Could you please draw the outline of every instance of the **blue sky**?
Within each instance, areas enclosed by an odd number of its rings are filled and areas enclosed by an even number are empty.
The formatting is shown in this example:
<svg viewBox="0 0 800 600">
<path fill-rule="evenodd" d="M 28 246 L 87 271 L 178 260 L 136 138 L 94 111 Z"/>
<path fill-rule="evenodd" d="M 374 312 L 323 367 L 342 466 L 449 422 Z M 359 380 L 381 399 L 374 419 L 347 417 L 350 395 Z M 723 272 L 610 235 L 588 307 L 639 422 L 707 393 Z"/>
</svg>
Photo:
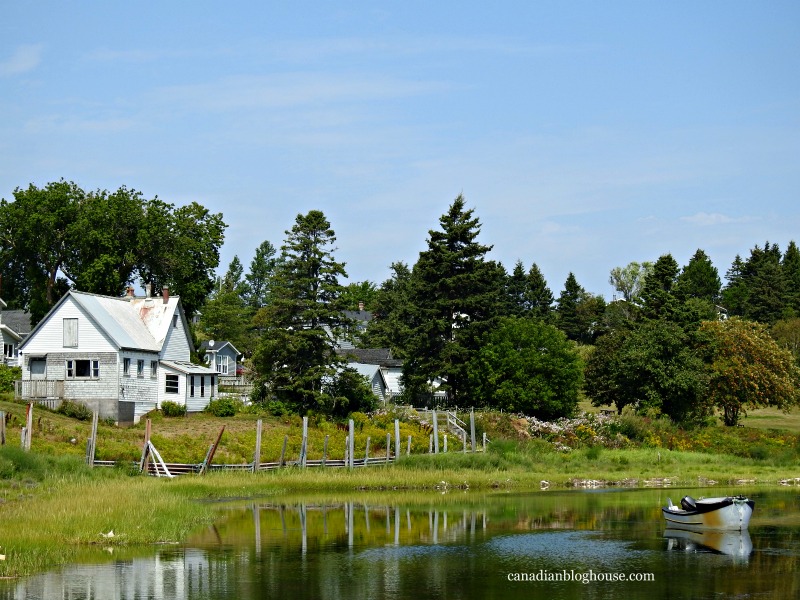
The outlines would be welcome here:
<svg viewBox="0 0 800 600">
<path fill-rule="evenodd" d="M 517 260 L 537 263 L 557 296 L 570 270 L 587 290 L 610 298 L 609 269 L 671 252 L 681 266 L 702 247 L 723 275 L 737 253 L 746 256 L 755 243 L 800 241 L 800 2 L 450 2 L 135 2 L 5 2 L 0 8 L 0 196 L 11 200 L 14 188 L 66 178 L 87 189 L 129 187 L 180 205 L 194 200 L 223 215 L 228 225 L 221 269 L 237 254 L 246 267 L 263 239 L 280 247 L 297 214 L 320 208 L 338 234 L 336 258 L 346 263 L 350 281 L 384 281 L 394 260 L 414 263 L 439 219 L 460 192 L 483 224 L 480 241 L 494 246 L 490 256 L 511 269 Z"/>
</svg>

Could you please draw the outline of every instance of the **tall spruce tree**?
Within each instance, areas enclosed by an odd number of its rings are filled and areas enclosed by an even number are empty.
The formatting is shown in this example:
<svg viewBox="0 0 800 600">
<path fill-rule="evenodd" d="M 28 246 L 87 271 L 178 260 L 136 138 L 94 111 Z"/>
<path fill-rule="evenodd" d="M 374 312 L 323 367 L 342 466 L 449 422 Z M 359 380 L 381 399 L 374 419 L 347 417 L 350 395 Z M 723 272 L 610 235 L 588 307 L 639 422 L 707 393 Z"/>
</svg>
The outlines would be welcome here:
<svg viewBox="0 0 800 600">
<path fill-rule="evenodd" d="M 532 263 L 527 275 L 527 285 L 525 294 L 526 298 L 526 304 L 529 308 L 529 316 L 536 318 L 548 323 L 551 323 L 553 319 L 553 309 L 554 297 L 544 277 L 536 263 Z"/>
<path fill-rule="evenodd" d="M 580 340 L 584 332 L 583 323 L 579 316 L 578 308 L 586 293 L 583 287 L 578 283 L 574 273 L 570 272 L 565 282 L 563 291 L 562 290 L 556 303 L 557 326 L 566 334 L 569 339 L 576 341 Z"/>
<path fill-rule="evenodd" d="M 782 267 L 786 289 L 785 298 L 784 317 L 788 318 L 800 316 L 800 250 L 794 241 L 791 240 L 782 258 Z"/>
<path fill-rule="evenodd" d="M 252 362 L 261 380 L 254 399 L 264 400 L 263 393 L 269 394 L 293 411 L 303 414 L 309 410 L 338 414 L 342 400 L 331 394 L 342 371 L 342 364 L 335 352 L 335 337 L 347 324 L 339 299 L 342 288 L 338 279 L 346 276 L 344 264 L 336 261 L 332 254 L 335 234 L 324 214 L 317 209 L 298 216 L 282 248 L 282 258 L 273 281 L 270 303 L 256 313 L 256 324 L 263 332 Z"/>
<path fill-rule="evenodd" d="M 403 379 L 407 392 L 413 395 L 430 390 L 430 384 L 440 381 L 442 389 L 448 392 L 450 404 L 463 405 L 470 401 L 466 372 L 469 360 L 478 347 L 481 334 L 486 331 L 498 312 L 498 300 L 502 297 L 506 274 L 501 266 L 485 258 L 491 247 L 476 242 L 481 227 L 472 209 L 466 210 L 463 196 L 458 196 L 449 209 L 440 219 L 441 230 L 429 230 L 428 249 L 422 252 L 413 268 L 409 291 L 410 331 L 407 357 L 403 369 Z"/>
<path fill-rule="evenodd" d="M 411 269 L 403 262 L 396 262 L 391 265 L 392 276 L 381 284 L 380 288 L 376 292 L 373 310 L 373 319 L 361 339 L 361 345 L 366 348 L 389 348 L 395 358 L 402 359 L 409 356 L 409 340 L 411 333 L 410 327 L 412 310 L 410 302 Z"/>
</svg>

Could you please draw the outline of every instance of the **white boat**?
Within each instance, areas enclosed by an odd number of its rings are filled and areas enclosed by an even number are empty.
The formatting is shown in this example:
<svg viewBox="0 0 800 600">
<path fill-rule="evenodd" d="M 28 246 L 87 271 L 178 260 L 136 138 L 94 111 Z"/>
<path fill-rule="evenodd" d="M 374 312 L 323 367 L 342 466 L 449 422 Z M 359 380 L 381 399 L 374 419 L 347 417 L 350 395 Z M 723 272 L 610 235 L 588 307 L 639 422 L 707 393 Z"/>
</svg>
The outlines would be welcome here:
<svg viewBox="0 0 800 600">
<path fill-rule="evenodd" d="M 742 496 L 710 498 L 696 500 L 688 496 L 683 496 L 680 506 L 675 506 L 668 498 L 668 506 L 661 509 L 668 526 L 729 531 L 739 531 L 747 529 L 754 507 L 754 502 Z"/>
</svg>

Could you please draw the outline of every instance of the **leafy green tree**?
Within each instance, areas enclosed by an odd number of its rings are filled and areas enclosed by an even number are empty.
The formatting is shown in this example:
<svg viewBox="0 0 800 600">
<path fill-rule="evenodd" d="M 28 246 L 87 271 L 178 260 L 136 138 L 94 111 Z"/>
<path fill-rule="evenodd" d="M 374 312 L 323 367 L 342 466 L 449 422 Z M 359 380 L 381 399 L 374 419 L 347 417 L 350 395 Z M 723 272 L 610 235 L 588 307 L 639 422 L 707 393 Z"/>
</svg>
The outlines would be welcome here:
<svg viewBox="0 0 800 600">
<path fill-rule="evenodd" d="M 773 325 L 771 329 L 771 334 L 780 347 L 787 349 L 794 355 L 796 361 L 800 366 L 800 317 L 792 317 L 788 319 L 780 320 Z"/>
<path fill-rule="evenodd" d="M 270 299 L 270 290 L 275 272 L 279 262 L 276 249 L 269 241 L 265 240 L 259 245 L 251 262 L 249 272 L 245 275 L 246 287 L 246 301 L 249 306 L 256 310 L 267 305 Z"/>
<path fill-rule="evenodd" d="M 271 302 L 257 312 L 255 322 L 263 332 L 253 358 L 253 364 L 260 378 L 255 399 L 264 401 L 263 390 L 296 413 L 304 413 L 310 410 L 333 414 L 339 411 L 338 396 L 332 396 L 328 391 L 342 372 L 343 364 L 335 352 L 335 338 L 349 324 L 342 311 L 340 277 L 346 277 L 344 265 L 333 258 L 332 249 L 337 237 L 325 215 L 319 210 L 312 210 L 307 214 L 298 216 L 282 248 L 282 257 L 274 278 L 271 290 Z"/>
<path fill-rule="evenodd" d="M 490 327 L 499 310 L 497 299 L 503 295 L 506 273 L 501 266 L 484 258 L 491 248 L 476 242 L 481 227 L 472 209 L 466 210 L 463 196 L 458 196 L 449 209 L 440 219 L 441 230 L 429 230 L 428 249 L 422 252 L 412 271 L 409 299 L 411 311 L 410 333 L 403 371 L 403 381 L 407 391 L 412 394 L 424 392 L 432 381 L 440 380 L 449 397 L 450 403 L 463 405 L 471 399 L 465 371 L 469 359 L 479 346 L 480 335 Z"/>
<path fill-rule="evenodd" d="M 651 271 L 654 263 L 648 262 L 639 263 L 634 261 L 623 267 L 614 267 L 611 271 L 609 277 L 609 282 L 614 288 L 614 289 L 622 294 L 622 299 L 627 302 L 637 304 L 640 302 L 640 297 L 644 280 Z"/>
<path fill-rule="evenodd" d="M 237 256 L 234 256 L 225 275 L 218 280 L 218 284 L 208 298 L 202 308 L 197 328 L 197 336 L 199 341 L 215 340 L 220 341 L 229 341 L 241 352 L 247 356 L 251 354 L 254 342 L 252 332 L 251 323 L 253 316 L 253 309 L 247 305 L 243 296 L 242 266 Z"/>
<path fill-rule="evenodd" d="M 470 361 L 469 370 L 469 382 L 475 396 L 489 407 L 522 413 L 548 420 L 572 415 L 577 407 L 582 371 L 581 361 L 573 343 L 569 341 L 563 333 L 553 326 L 532 318 L 508 317 L 499 320 L 498 325 L 485 336 L 481 345 Z"/>
<path fill-rule="evenodd" d="M 74 183 L 60 180 L 40 189 L 31 184 L 27 189 L 16 188 L 13 202 L 0 201 L 0 262 L 5 268 L 6 279 L 4 293 L 14 307 L 29 309 L 33 322 L 38 322 L 69 288 L 110 295 L 122 294 L 123 289 L 138 279 L 142 283 L 150 283 L 156 288 L 166 285 L 179 292 L 186 312 L 190 317 L 212 289 L 225 227 L 221 214 L 212 214 L 196 203 L 176 208 L 157 199 L 145 200 L 139 192 L 123 187 L 113 193 L 101 190 L 86 193 Z"/>
<path fill-rule="evenodd" d="M 367 281 L 355 282 L 349 284 L 343 288 L 341 296 L 342 303 L 346 310 L 357 311 L 361 305 L 364 311 L 374 311 L 377 292 L 377 287 L 373 282 Z"/>
<path fill-rule="evenodd" d="M 585 372 L 585 389 L 594 406 L 613 405 L 620 411 L 630 404 L 640 411 L 654 410 L 667 415 L 676 422 L 694 421 L 708 415 L 709 407 L 705 399 L 707 376 L 705 364 L 692 339 L 678 323 L 650 318 L 631 329 L 621 329 L 598 339 L 595 350 L 588 360 Z"/>
<path fill-rule="evenodd" d="M 722 410 L 724 423 L 729 426 L 735 426 L 748 409 L 771 406 L 786 410 L 800 402 L 800 369 L 789 351 L 780 347 L 770 335 L 765 325 L 734 317 L 725 321 L 711 321 L 703 323 L 701 330 L 707 336 L 711 359 L 711 375 L 709 385 L 709 397 L 714 406 Z"/>
</svg>

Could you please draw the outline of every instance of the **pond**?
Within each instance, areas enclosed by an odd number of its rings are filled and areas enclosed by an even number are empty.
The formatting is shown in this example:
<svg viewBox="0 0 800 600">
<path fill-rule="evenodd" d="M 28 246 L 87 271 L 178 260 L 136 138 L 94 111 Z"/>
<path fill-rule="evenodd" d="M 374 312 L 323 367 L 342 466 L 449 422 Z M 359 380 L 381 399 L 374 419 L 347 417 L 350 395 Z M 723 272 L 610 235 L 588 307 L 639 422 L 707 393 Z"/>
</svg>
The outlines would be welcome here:
<svg viewBox="0 0 800 600">
<path fill-rule="evenodd" d="M 800 598 L 800 496 L 797 489 L 663 489 L 543 492 L 523 494 L 461 492 L 420 496 L 361 494 L 346 499 L 292 498 L 278 503 L 256 501 L 223 506 L 219 521 L 178 546 L 160 547 L 122 556 L 119 549 L 100 549 L 90 564 L 78 564 L 23 580 L 0 582 L 0 600 L 70 599 L 75 600 L 313 598 L 317 599 L 382 598 L 554 598 Z M 745 493 L 757 503 L 749 530 L 742 533 L 700 533 L 666 529 L 659 508 L 670 498 L 676 503 L 686 492 L 695 497 Z"/>
</svg>

